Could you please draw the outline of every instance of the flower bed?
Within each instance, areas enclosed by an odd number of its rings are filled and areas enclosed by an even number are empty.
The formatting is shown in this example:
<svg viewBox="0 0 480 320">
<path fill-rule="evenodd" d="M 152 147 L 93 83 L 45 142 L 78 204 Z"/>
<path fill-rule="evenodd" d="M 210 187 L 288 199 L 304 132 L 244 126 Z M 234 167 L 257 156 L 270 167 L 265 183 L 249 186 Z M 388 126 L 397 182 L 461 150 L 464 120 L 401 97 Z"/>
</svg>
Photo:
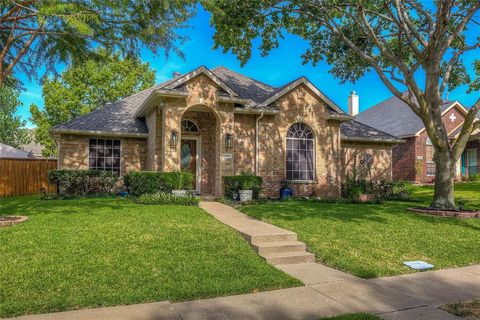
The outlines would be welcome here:
<svg viewBox="0 0 480 320">
<path fill-rule="evenodd" d="M 29 218 L 26 216 L 0 216 L 0 227 L 2 227 L 13 226 L 13 225 L 21 223 L 27 220 Z"/>
</svg>

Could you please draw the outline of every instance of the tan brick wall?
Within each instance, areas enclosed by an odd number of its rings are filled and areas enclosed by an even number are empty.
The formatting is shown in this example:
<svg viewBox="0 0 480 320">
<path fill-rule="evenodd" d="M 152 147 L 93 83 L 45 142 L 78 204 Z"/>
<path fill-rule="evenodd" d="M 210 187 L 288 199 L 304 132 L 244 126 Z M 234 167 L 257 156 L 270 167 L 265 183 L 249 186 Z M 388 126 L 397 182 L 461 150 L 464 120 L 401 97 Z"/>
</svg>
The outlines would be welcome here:
<svg viewBox="0 0 480 320">
<path fill-rule="evenodd" d="M 135 171 L 146 170 L 147 139 L 139 138 L 116 138 L 101 136 L 64 135 L 60 135 L 56 140 L 59 145 L 59 169 L 66 169 L 76 170 L 81 169 L 88 169 L 88 144 L 90 138 L 113 139 L 117 139 L 121 140 L 121 174 L 123 175 L 131 171 Z"/>
<path fill-rule="evenodd" d="M 234 117 L 234 174 L 239 174 L 242 172 L 247 172 L 254 173 L 255 169 L 255 124 L 257 115 L 245 114 L 235 114 Z"/>
<path fill-rule="evenodd" d="M 392 146 L 386 144 L 374 143 L 352 142 L 342 141 L 342 179 L 345 179 L 347 175 L 351 175 L 353 169 L 359 165 L 364 154 L 370 154 L 373 158 L 373 164 L 371 170 L 371 179 L 374 181 L 385 180 L 392 181 Z"/>
<path fill-rule="evenodd" d="M 146 115 L 145 120 L 148 129 L 147 148 L 146 165 L 146 169 L 150 171 L 155 171 L 158 169 L 157 164 L 157 159 L 158 155 L 156 146 L 157 142 L 157 108 L 154 108 L 150 113 Z"/>
<path fill-rule="evenodd" d="M 296 195 L 305 196 L 335 197 L 339 195 L 341 182 L 340 175 L 341 158 L 340 149 L 340 131 L 338 121 L 326 121 L 326 107 L 324 103 L 320 102 L 306 86 L 301 86 L 277 100 L 276 104 L 282 112 L 273 116 L 266 116 L 260 120 L 259 137 L 259 160 L 260 174 L 264 180 L 264 195 L 268 197 L 278 197 L 278 192 L 280 188 L 280 182 L 285 176 L 286 136 L 288 128 L 294 123 L 303 122 L 311 127 L 315 135 L 315 162 L 316 176 L 315 181 L 308 183 L 294 183 L 293 187 Z"/>
<path fill-rule="evenodd" d="M 224 138 L 226 133 L 233 133 L 234 119 L 233 108 L 233 104 L 229 103 L 221 103 L 217 102 L 217 91 L 220 87 L 204 75 L 199 75 L 184 84 L 185 90 L 190 93 L 187 99 L 177 98 L 168 98 L 163 100 L 164 121 L 162 122 L 164 127 L 163 132 L 164 132 L 163 141 L 165 148 L 163 170 L 166 171 L 180 170 L 180 143 L 174 148 L 170 148 L 170 138 L 172 130 L 176 131 L 179 135 L 179 143 L 181 138 L 181 120 L 185 112 L 198 110 L 211 113 L 212 121 L 215 119 L 215 123 L 210 126 L 210 135 L 214 135 L 216 139 L 209 142 L 215 146 L 207 146 L 207 139 L 202 145 L 202 149 L 207 148 L 214 151 L 215 160 L 213 165 L 215 169 L 207 169 L 206 173 L 211 173 L 208 177 L 209 190 L 214 196 L 219 196 L 223 193 L 222 180 L 222 176 L 233 174 L 234 170 L 234 161 L 233 157 L 227 159 L 220 156 L 224 153 L 233 153 L 233 150 L 226 150 Z M 202 181 L 202 186 L 207 183 Z M 212 172 L 214 176 L 212 180 Z"/>
</svg>

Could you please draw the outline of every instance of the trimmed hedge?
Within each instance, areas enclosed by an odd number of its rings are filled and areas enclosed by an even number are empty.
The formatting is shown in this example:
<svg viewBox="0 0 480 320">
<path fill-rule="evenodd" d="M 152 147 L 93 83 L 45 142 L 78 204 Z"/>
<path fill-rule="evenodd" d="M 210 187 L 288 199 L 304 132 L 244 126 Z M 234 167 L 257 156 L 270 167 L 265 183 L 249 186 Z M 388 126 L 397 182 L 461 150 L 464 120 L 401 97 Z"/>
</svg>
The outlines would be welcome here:
<svg viewBox="0 0 480 320">
<path fill-rule="evenodd" d="M 150 194 L 144 194 L 134 199 L 135 202 L 140 204 L 155 205 L 182 205 L 191 206 L 198 205 L 199 201 L 199 198 L 191 196 L 191 195 L 184 197 L 175 196 L 169 193 L 161 192 Z"/>
<path fill-rule="evenodd" d="M 84 196 L 94 194 L 108 194 L 112 192 L 118 180 L 118 174 L 114 172 L 108 171 L 84 170 L 53 170 L 48 172 L 48 181 L 53 184 L 57 184 L 57 194 L 66 197 L 73 197 Z"/>
<path fill-rule="evenodd" d="M 238 194 L 238 190 L 253 190 L 253 198 L 257 199 L 260 193 L 263 180 L 261 177 L 246 173 L 242 172 L 240 175 L 232 176 L 223 176 L 224 188 L 224 193 L 227 198 L 232 199 L 233 194 Z"/>
<path fill-rule="evenodd" d="M 124 177 L 124 181 L 129 193 L 133 196 L 139 196 L 145 194 L 153 194 L 159 192 L 170 193 L 173 189 L 188 190 L 192 190 L 193 180 L 193 175 L 188 172 L 164 172 L 142 171 L 140 172 L 132 172 L 125 176 Z"/>
</svg>

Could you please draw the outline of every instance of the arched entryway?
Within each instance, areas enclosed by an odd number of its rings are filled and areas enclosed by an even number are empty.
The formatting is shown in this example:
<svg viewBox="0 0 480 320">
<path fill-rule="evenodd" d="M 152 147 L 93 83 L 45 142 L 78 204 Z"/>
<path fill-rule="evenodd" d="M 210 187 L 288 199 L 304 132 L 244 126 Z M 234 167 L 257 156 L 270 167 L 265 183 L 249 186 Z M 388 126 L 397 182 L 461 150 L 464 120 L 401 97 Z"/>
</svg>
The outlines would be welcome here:
<svg viewBox="0 0 480 320">
<path fill-rule="evenodd" d="M 192 172 L 195 177 L 194 189 L 202 195 L 216 195 L 216 185 L 219 180 L 217 176 L 219 173 L 218 163 L 219 145 L 218 141 L 219 123 L 218 117 L 213 109 L 202 105 L 198 105 L 189 108 L 184 113 L 181 120 L 180 151 L 180 166 L 181 170 L 187 170 Z"/>
</svg>

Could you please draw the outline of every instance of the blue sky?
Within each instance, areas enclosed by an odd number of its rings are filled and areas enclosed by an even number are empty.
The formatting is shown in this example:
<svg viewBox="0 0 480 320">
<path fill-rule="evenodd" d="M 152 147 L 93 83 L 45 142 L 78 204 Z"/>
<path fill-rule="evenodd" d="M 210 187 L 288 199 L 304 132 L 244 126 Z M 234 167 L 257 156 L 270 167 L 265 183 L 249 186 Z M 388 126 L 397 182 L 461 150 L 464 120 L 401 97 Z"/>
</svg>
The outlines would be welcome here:
<svg viewBox="0 0 480 320">
<path fill-rule="evenodd" d="M 297 36 L 286 35 L 279 48 L 274 50 L 266 57 L 261 57 L 258 50 L 254 51 L 251 59 L 244 67 L 240 67 L 239 61 L 230 53 L 224 54 L 221 49 L 213 50 L 213 29 L 209 24 L 209 14 L 200 8 L 198 13 L 190 22 L 190 29 L 180 31 L 190 38 L 180 46 L 185 55 L 185 60 L 172 53 L 167 57 L 162 54 L 155 56 L 147 50 L 142 51 L 141 60 L 150 63 L 151 67 L 156 70 L 156 82 L 159 83 L 171 78 L 174 71 L 185 73 L 201 65 L 211 68 L 221 65 L 274 86 L 279 86 L 303 75 L 310 79 L 314 84 L 343 109 L 347 110 L 347 97 L 352 90 L 356 90 L 360 97 L 360 112 L 392 95 L 373 72 L 367 74 L 354 84 L 350 83 L 341 84 L 328 72 L 329 66 L 323 62 L 315 66 L 309 65 L 302 65 L 300 56 L 309 45 Z M 41 85 L 36 81 L 29 81 L 24 75 L 18 74 L 26 89 L 21 95 L 22 106 L 18 108 L 17 113 L 27 121 L 30 117 L 29 109 L 31 102 L 43 107 Z M 478 97 L 478 91 L 467 95 L 465 86 L 458 88 L 449 94 L 449 100 L 458 100 L 467 107 L 473 104 Z M 466 62 L 473 61 L 473 55 L 464 58 Z M 28 127 L 33 125 L 28 121 Z"/>
</svg>

